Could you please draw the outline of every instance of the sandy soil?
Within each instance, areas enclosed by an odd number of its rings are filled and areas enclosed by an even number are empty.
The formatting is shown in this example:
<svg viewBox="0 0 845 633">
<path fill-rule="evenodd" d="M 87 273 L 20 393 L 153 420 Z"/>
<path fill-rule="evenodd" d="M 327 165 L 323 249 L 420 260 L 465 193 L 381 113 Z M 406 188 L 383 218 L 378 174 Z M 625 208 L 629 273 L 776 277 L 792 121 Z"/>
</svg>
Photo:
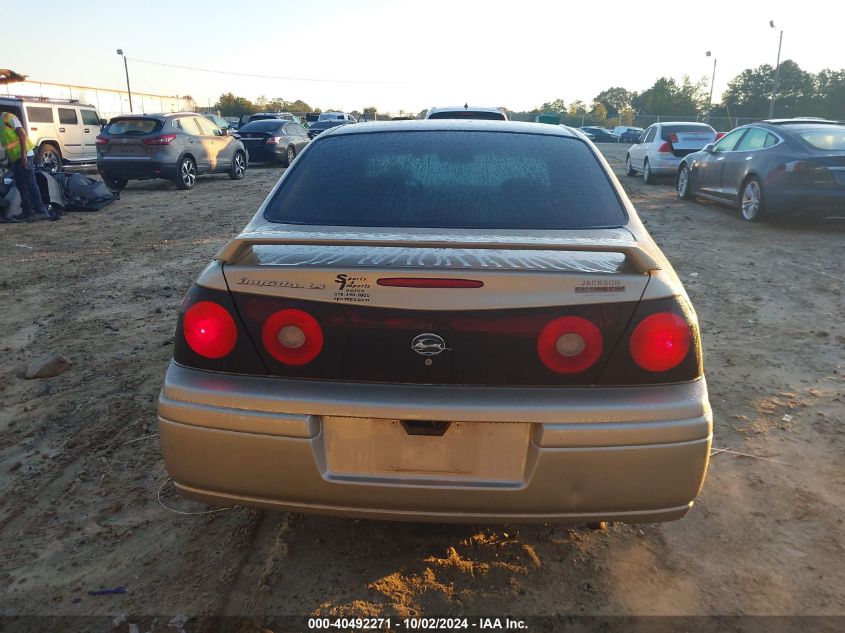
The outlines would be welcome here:
<svg viewBox="0 0 845 633">
<path fill-rule="evenodd" d="M 169 357 L 177 310 L 187 288 L 220 246 L 246 223 L 279 175 L 279 168 L 253 167 L 241 183 L 219 176 L 202 178 L 190 193 L 163 182 L 134 183 L 102 212 L 70 214 L 58 223 L 0 226 L 2 310 L 0 314 L 0 598 L 3 614 L 111 614 L 150 615 L 243 614 L 845 614 L 845 512 L 845 334 L 843 296 L 845 227 L 831 224 L 747 225 L 733 211 L 713 204 L 677 201 L 669 183 L 652 186 L 620 175 L 625 146 L 604 148 L 648 227 L 680 274 L 699 313 L 705 348 L 705 364 L 716 418 L 715 447 L 756 455 L 754 459 L 724 452 L 715 454 L 701 498 L 685 519 L 667 524 L 611 525 L 607 532 L 562 525 L 478 527 L 350 521 L 235 508 L 210 514 L 180 515 L 163 510 L 155 497 L 165 478 L 156 432 L 155 402 Z M 23 373 L 29 360 L 53 349 L 73 359 L 72 369 L 55 379 L 25 380 Z M 208 507 L 181 499 L 166 485 L 161 499 L 184 512 L 204 512 Z M 89 596 L 89 589 L 126 587 L 124 595 Z"/>
</svg>

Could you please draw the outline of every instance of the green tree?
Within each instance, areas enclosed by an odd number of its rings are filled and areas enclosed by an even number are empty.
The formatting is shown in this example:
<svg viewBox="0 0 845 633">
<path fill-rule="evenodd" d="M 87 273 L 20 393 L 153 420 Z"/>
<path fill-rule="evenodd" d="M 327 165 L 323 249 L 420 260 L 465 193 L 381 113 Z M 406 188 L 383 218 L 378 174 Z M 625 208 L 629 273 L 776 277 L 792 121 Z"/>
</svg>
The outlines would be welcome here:
<svg viewBox="0 0 845 633">
<path fill-rule="evenodd" d="M 723 95 L 723 103 L 731 112 L 733 116 L 754 117 L 763 117 L 768 116 L 775 69 L 771 65 L 765 64 L 756 68 L 747 69 L 730 81 L 727 89 Z M 814 111 L 819 102 L 826 103 L 825 95 L 817 93 L 817 86 L 822 89 L 818 78 L 803 70 L 793 60 L 785 60 L 780 66 L 778 86 L 775 95 L 775 116 L 782 117 L 796 116 Z M 832 86 L 825 86 L 823 90 L 829 90 Z M 831 75 L 825 75 L 825 79 L 829 79 Z"/>
<path fill-rule="evenodd" d="M 221 116 L 240 116 L 253 113 L 257 111 L 256 106 L 250 101 L 245 98 L 236 96 L 232 92 L 221 94 L 214 108 L 221 113 Z"/>
<path fill-rule="evenodd" d="M 565 103 L 563 99 L 558 98 L 550 102 L 544 103 L 539 109 L 535 109 L 536 112 L 543 112 L 553 114 L 562 114 L 567 112 Z"/>
<path fill-rule="evenodd" d="M 610 117 L 618 117 L 620 112 L 625 108 L 629 108 L 631 103 L 632 93 L 621 87 L 611 87 L 599 93 L 593 100 L 594 105 L 601 103 Z"/>
</svg>

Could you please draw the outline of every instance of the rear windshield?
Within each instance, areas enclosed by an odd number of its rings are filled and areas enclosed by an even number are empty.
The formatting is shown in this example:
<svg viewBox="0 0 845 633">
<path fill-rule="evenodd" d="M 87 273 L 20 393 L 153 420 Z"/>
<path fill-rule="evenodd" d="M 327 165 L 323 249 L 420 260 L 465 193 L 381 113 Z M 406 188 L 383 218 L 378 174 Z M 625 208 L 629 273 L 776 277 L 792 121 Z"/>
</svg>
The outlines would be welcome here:
<svg viewBox="0 0 845 633">
<path fill-rule="evenodd" d="M 550 135 L 473 131 L 404 131 L 342 135 L 317 139 L 286 178 L 264 212 L 267 220 L 274 222 L 332 226 L 509 229 L 576 229 L 618 227 L 626 223 L 627 215 L 601 164 L 585 143 L 577 139 Z M 331 186 L 326 188 L 326 177 L 331 178 Z"/>
<path fill-rule="evenodd" d="M 826 126 L 825 128 L 802 131 L 797 133 L 801 138 L 816 149 L 832 151 L 845 151 L 845 126 Z"/>
<path fill-rule="evenodd" d="M 711 134 L 715 138 L 716 133 L 714 129 L 707 125 L 686 125 L 680 124 L 678 125 L 665 125 L 662 127 L 661 136 L 663 141 L 668 141 L 671 134 L 686 133 L 699 133 L 697 134 L 707 133 Z"/>
<path fill-rule="evenodd" d="M 160 120 L 149 118 L 115 118 L 110 121 L 104 131 L 113 135 L 122 135 L 147 134 L 158 130 L 163 125 Z"/>
<path fill-rule="evenodd" d="M 497 112 L 462 110 L 446 111 L 432 113 L 426 118 L 433 119 L 462 119 L 485 120 L 506 120 L 506 116 L 502 113 Z"/>
<path fill-rule="evenodd" d="M 248 131 L 265 132 L 273 131 L 283 126 L 286 122 L 279 119 L 263 119 L 249 122 L 240 128 L 239 131 L 244 132 Z"/>
</svg>

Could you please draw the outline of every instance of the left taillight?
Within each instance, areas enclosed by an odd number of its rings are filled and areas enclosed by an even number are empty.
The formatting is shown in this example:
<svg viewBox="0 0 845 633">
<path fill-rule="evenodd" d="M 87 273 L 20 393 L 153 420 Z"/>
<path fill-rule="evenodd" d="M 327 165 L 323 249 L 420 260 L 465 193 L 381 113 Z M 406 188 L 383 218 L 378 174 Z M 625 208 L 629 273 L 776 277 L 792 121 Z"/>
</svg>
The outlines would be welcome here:
<svg viewBox="0 0 845 633">
<path fill-rule="evenodd" d="M 178 363 L 185 366 L 214 371 L 245 374 L 266 374 L 266 370 L 248 334 L 243 328 L 236 308 L 228 291 L 194 285 L 184 300 L 179 316 L 174 344 L 173 358 Z"/>
<path fill-rule="evenodd" d="M 110 139 L 109 138 L 102 135 L 97 135 L 96 137 L 95 144 L 99 146 L 108 144 Z"/>
<path fill-rule="evenodd" d="M 231 313 L 219 304 L 211 301 L 201 301 L 192 305 L 185 313 L 182 320 L 183 334 L 187 343 L 192 350 L 201 356 L 211 359 L 221 358 L 231 353 L 237 343 L 238 335 L 236 323 Z"/>
<path fill-rule="evenodd" d="M 144 145 L 153 146 L 169 145 L 176 139 L 177 135 L 175 134 L 167 134 L 154 137 L 146 138 L 142 141 Z"/>
<path fill-rule="evenodd" d="M 664 142 L 658 147 L 657 152 L 660 153 L 672 153 L 672 146 L 670 142 Z"/>
</svg>

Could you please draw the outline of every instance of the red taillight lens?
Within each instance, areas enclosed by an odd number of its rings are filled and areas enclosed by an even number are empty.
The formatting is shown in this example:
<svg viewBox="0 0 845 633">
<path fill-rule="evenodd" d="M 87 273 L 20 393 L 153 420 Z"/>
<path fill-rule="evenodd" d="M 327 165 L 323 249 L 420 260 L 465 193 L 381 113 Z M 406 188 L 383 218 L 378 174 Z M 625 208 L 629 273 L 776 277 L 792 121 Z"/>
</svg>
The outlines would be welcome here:
<svg viewBox="0 0 845 633">
<path fill-rule="evenodd" d="M 282 137 L 270 137 L 266 140 L 265 144 L 272 145 L 278 144 L 278 143 L 281 138 Z"/>
<path fill-rule="evenodd" d="M 95 141 L 96 145 L 105 145 L 109 143 L 109 138 L 101 135 L 97 135 Z"/>
<path fill-rule="evenodd" d="M 716 134 L 715 141 L 717 141 L 726 135 L 723 132 L 719 132 Z"/>
<path fill-rule="evenodd" d="M 665 142 L 661 144 L 657 150 L 658 153 L 671 153 L 672 151 L 672 147 L 670 143 L 669 142 Z"/>
<path fill-rule="evenodd" d="M 298 309 L 284 309 L 274 313 L 268 317 L 262 328 L 262 340 L 265 348 L 272 357 L 285 364 L 292 365 L 304 365 L 315 359 L 322 350 L 324 338 L 322 328 L 315 318 L 306 312 Z"/>
<path fill-rule="evenodd" d="M 144 145 L 168 145 L 172 143 L 176 138 L 177 134 L 168 134 L 155 137 L 147 138 L 142 141 Z"/>
<path fill-rule="evenodd" d="M 567 316 L 558 318 L 548 323 L 540 333 L 537 342 L 537 350 L 541 360 L 548 369 L 558 373 L 576 373 L 584 371 L 594 365 L 603 352 L 603 336 L 597 326 L 583 317 Z"/>
<path fill-rule="evenodd" d="M 201 301 L 191 306 L 185 313 L 183 317 L 183 331 L 186 342 L 193 351 L 203 357 L 214 359 L 225 357 L 233 350 L 237 341 L 237 327 L 230 312 L 218 304 L 210 301 Z"/>
<path fill-rule="evenodd" d="M 691 334 L 689 325 L 681 316 L 667 312 L 659 312 L 649 316 L 639 323 L 632 333 L 629 346 L 632 358 L 643 369 L 653 372 L 662 372 L 674 368 L 682 362 L 689 352 L 691 340 Z"/>
</svg>

